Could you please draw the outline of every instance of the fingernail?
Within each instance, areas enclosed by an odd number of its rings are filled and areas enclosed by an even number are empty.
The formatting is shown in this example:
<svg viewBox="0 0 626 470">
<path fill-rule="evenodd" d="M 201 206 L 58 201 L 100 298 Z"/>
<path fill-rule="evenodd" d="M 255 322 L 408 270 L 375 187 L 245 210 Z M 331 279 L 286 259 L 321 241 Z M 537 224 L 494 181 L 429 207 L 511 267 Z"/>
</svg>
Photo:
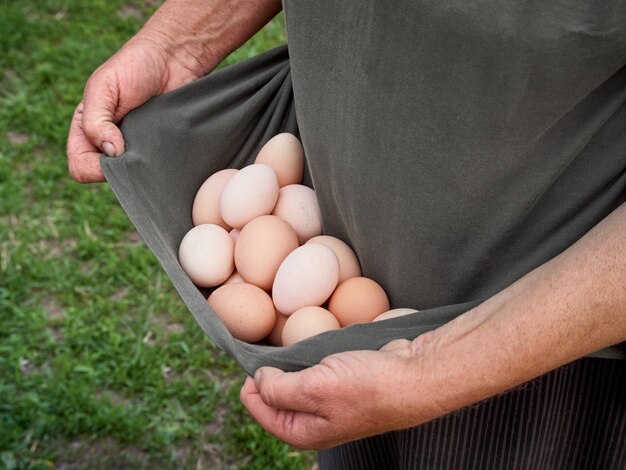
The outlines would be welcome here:
<svg viewBox="0 0 626 470">
<path fill-rule="evenodd" d="M 112 143 L 108 142 L 103 142 L 102 146 L 102 150 L 109 156 L 112 157 L 116 157 L 116 150 Z"/>
<path fill-rule="evenodd" d="M 262 368 L 258 368 L 254 375 L 254 379 L 257 383 L 262 379 L 263 375 L 263 373 Z"/>
</svg>

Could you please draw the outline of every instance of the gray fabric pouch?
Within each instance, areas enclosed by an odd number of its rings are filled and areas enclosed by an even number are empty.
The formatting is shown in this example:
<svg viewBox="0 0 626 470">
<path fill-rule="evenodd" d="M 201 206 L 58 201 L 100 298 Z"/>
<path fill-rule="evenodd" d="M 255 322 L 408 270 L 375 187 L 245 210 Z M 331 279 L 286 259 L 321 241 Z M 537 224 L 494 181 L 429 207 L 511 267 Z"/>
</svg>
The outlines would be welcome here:
<svg viewBox="0 0 626 470">
<path fill-rule="evenodd" d="M 161 264 L 185 303 L 203 330 L 216 344 L 230 355 L 251 375 L 259 367 L 269 365 L 288 371 L 299 370 L 315 364 L 328 355 L 347 350 L 376 349 L 395 338 L 412 339 L 425 332 L 435 329 L 477 305 L 484 299 L 425 310 L 406 316 L 370 324 L 361 324 L 322 334 L 288 347 L 248 344 L 233 338 L 206 302 L 210 290 L 197 288 L 183 271 L 178 261 L 178 246 L 186 232 L 192 228 L 191 207 L 198 188 L 212 173 L 225 168 L 240 168 L 251 163 L 264 143 L 279 132 L 298 133 L 287 46 L 282 46 L 209 75 L 184 87 L 155 98 L 128 114 L 121 125 L 126 142 L 126 153 L 119 158 L 102 157 L 101 165 L 111 187 L 133 223 Z M 602 357 L 623 358 L 626 354 L 619 348 L 609 348 L 594 355 Z M 305 173 L 305 183 L 310 184 L 310 177 Z M 334 214 L 324 214 L 324 218 L 332 218 Z"/>
</svg>

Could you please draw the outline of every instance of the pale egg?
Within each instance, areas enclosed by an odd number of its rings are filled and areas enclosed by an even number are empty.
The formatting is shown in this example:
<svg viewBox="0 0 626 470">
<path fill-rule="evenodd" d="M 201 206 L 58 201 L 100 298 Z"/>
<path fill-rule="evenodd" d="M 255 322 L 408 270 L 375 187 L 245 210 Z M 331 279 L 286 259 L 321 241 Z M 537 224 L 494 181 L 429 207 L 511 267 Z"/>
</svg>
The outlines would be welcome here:
<svg viewBox="0 0 626 470">
<path fill-rule="evenodd" d="M 339 284 L 350 277 L 360 277 L 362 274 L 359 262 L 356 255 L 349 245 L 338 238 L 327 235 L 321 235 L 312 238 L 306 242 L 307 244 L 312 243 L 320 243 L 326 245 L 334 251 L 338 258 L 340 267 L 339 276 Z"/>
<path fill-rule="evenodd" d="M 255 343 L 266 337 L 272 330 L 276 322 L 276 312 L 270 296 L 260 288 L 251 284 L 243 283 L 234 283 L 224 285 L 216 289 L 207 299 L 208 303 L 217 314 L 233 337 L 249 343 Z"/>
<path fill-rule="evenodd" d="M 223 188 L 220 200 L 220 212 L 225 222 L 233 228 L 241 229 L 247 223 L 253 219 L 262 215 L 267 215 L 271 213 L 277 201 L 279 192 L 278 180 L 276 174 L 272 168 L 263 164 L 253 164 L 243 168 L 230 178 Z"/>
<path fill-rule="evenodd" d="M 371 279 L 364 277 L 353 277 L 339 284 L 330 298 L 328 304 L 328 308 L 339 321 L 342 327 L 358 323 L 365 323 L 370 322 L 379 315 L 390 309 L 389 300 L 383 288 L 377 283 Z"/>
<path fill-rule="evenodd" d="M 290 253 L 279 267 L 274 280 L 272 291 L 273 301 L 278 311 L 285 315 L 289 315 L 300 308 L 307 306 L 320 306 L 328 299 L 337 285 L 339 274 L 339 262 L 333 250 L 324 245 L 315 243 L 301 246 Z"/>
<path fill-rule="evenodd" d="M 197 193 L 194 200 L 192 210 L 192 219 L 194 225 L 207 224 L 216 224 L 227 230 L 231 229 L 224 221 L 221 215 L 220 208 L 220 198 L 224 187 L 231 177 L 239 171 L 236 169 L 225 169 L 217 172 L 212 175 L 202 184 Z"/>
<path fill-rule="evenodd" d="M 409 314 L 418 312 L 418 310 L 407 308 L 397 308 L 384 312 L 372 320 L 375 321 L 380 321 L 407 315 Z"/>
<path fill-rule="evenodd" d="M 338 321 L 331 312 L 321 307 L 315 306 L 307 306 L 297 310 L 288 317 L 282 330 L 282 346 L 288 346 L 323 332 L 340 329 L 340 325 Z"/>
<path fill-rule="evenodd" d="M 308 240 L 322 233 L 322 228 L 321 213 L 318 201 L 314 190 L 306 186 L 298 184 L 293 184 L 280 188 L 278 199 L 274 208 L 272 214 L 280 217 L 289 223 L 298 235 L 299 243 L 303 244 Z"/>
<path fill-rule="evenodd" d="M 192 281 L 197 285 L 203 287 L 211 287 L 219 285 L 230 276 L 234 268 L 234 242 L 226 230 L 218 225 L 210 224 L 202 224 L 191 229 L 184 237 L 179 246 L 179 260 L 182 268 Z"/>
<path fill-rule="evenodd" d="M 255 163 L 260 163 L 265 164 L 273 168 L 278 177 L 279 185 L 281 187 L 291 184 L 297 184 L 302 183 L 304 167 L 304 152 L 301 144 L 297 137 L 289 133 L 281 133 L 270 139 L 262 148 L 255 159 Z"/>
<path fill-rule="evenodd" d="M 287 222 L 274 215 L 265 215 L 254 219 L 244 226 L 239 235 L 235 247 L 234 258 L 237 271 L 247 282 L 258 286 L 267 291 L 271 289 L 277 270 L 286 257 L 299 246 L 296 233 Z"/>
</svg>

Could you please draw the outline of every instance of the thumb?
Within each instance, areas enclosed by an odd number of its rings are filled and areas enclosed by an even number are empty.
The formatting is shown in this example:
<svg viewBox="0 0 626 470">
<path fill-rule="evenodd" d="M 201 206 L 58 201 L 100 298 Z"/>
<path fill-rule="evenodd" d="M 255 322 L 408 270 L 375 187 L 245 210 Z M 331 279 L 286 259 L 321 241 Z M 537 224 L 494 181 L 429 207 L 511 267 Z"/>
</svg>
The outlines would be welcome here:
<svg viewBox="0 0 626 470">
<path fill-rule="evenodd" d="M 284 372 L 276 368 L 270 367 L 262 367 L 255 372 L 254 381 L 261 397 L 264 403 L 273 408 L 278 409 L 300 411 L 314 413 L 317 409 L 317 404 L 309 398 L 309 390 L 311 385 L 307 379 L 307 370 L 296 372 Z"/>
<path fill-rule="evenodd" d="M 116 157 L 124 153 L 125 147 L 123 136 L 116 124 L 123 117 L 116 115 L 119 99 L 119 86 L 114 82 L 94 75 L 88 82 L 85 91 L 83 100 L 84 106 L 82 127 L 85 134 L 91 142 L 109 156 Z"/>
</svg>

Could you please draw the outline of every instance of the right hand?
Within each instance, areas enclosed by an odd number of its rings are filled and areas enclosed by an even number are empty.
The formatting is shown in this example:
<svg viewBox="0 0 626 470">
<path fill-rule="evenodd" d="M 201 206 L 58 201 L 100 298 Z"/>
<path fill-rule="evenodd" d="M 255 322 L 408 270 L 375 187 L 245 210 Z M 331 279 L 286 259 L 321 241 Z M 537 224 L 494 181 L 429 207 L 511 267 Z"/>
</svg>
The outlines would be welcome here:
<svg viewBox="0 0 626 470">
<path fill-rule="evenodd" d="M 192 69 L 170 54 L 155 41 L 136 36 L 92 74 L 85 87 L 83 99 L 76 108 L 70 126 L 67 144 L 68 167 L 71 177 L 79 183 L 104 182 L 105 178 L 98 161 L 102 152 L 114 157 L 121 155 L 125 150 L 123 137 L 117 125 L 128 112 L 142 104 L 152 97 L 179 87 L 198 78 L 202 74 Z"/>
<path fill-rule="evenodd" d="M 67 145 L 68 166 L 71 177 L 81 183 L 106 181 L 99 164 L 101 151 L 113 157 L 120 156 L 125 150 L 123 137 L 117 125 L 126 114 L 152 97 L 177 88 L 202 76 L 217 66 L 221 60 L 247 40 L 281 10 L 281 0 L 166 0 L 136 36 L 91 75 L 85 89 L 83 99 L 76 108 L 70 127 Z"/>
</svg>

